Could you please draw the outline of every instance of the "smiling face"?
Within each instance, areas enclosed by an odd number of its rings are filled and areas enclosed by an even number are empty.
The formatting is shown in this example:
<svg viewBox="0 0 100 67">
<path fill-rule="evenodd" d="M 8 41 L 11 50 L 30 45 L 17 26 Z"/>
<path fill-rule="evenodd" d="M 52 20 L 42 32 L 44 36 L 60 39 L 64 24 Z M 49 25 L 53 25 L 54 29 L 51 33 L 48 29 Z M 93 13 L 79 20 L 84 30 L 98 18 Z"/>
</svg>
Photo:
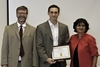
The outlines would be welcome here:
<svg viewBox="0 0 100 67">
<path fill-rule="evenodd" d="M 24 24 L 25 23 L 27 18 L 27 14 L 26 10 L 18 10 L 16 13 L 17 18 L 19 23 L 22 24 Z"/>
<path fill-rule="evenodd" d="M 76 25 L 78 26 L 75 27 L 78 34 L 82 34 L 85 33 L 86 29 L 86 27 L 84 23 L 82 22 Z"/>
<path fill-rule="evenodd" d="M 53 7 L 55 8 L 50 8 L 49 13 L 48 11 L 49 19 L 52 21 L 57 21 L 58 15 L 59 17 L 59 12 L 57 8 Z"/>
</svg>

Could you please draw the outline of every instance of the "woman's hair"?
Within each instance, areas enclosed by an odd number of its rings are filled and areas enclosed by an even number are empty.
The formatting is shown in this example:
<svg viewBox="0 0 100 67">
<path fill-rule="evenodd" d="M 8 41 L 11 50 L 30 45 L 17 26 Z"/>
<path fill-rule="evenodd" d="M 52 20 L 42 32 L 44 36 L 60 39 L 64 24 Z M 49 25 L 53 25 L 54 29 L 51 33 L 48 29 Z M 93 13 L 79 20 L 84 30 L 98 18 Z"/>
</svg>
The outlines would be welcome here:
<svg viewBox="0 0 100 67">
<path fill-rule="evenodd" d="M 88 22 L 84 19 L 82 18 L 78 18 L 73 24 L 74 33 L 75 32 L 77 32 L 76 27 L 78 24 L 83 23 L 84 23 L 86 28 L 85 33 L 89 30 L 89 26 Z"/>
</svg>

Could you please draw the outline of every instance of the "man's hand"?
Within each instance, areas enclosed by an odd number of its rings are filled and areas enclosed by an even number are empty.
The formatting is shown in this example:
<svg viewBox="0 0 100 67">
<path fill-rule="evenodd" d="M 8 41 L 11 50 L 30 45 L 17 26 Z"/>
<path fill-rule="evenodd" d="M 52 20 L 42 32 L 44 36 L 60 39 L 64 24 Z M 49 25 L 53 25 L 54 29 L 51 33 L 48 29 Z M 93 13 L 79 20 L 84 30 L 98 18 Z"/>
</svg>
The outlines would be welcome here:
<svg viewBox="0 0 100 67">
<path fill-rule="evenodd" d="M 6 63 L 5 65 L 2 65 L 2 67 L 7 67 Z"/>
<path fill-rule="evenodd" d="M 63 62 L 65 60 L 61 59 L 59 60 L 57 61 L 59 62 Z"/>
<path fill-rule="evenodd" d="M 47 61 L 49 64 L 55 64 L 57 62 L 52 59 L 53 58 L 48 58 Z"/>
</svg>

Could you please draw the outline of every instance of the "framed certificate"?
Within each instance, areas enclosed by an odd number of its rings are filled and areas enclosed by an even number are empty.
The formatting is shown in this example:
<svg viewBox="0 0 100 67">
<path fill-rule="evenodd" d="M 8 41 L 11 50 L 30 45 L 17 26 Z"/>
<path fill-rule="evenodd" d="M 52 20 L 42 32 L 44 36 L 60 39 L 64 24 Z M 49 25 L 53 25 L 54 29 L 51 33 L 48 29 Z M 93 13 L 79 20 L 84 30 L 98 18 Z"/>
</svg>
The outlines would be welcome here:
<svg viewBox="0 0 100 67">
<path fill-rule="evenodd" d="M 70 59 L 71 58 L 70 53 L 70 49 L 69 45 L 65 45 L 63 46 L 59 46 L 53 47 L 52 55 L 52 59 L 56 60 L 63 59 Z"/>
</svg>

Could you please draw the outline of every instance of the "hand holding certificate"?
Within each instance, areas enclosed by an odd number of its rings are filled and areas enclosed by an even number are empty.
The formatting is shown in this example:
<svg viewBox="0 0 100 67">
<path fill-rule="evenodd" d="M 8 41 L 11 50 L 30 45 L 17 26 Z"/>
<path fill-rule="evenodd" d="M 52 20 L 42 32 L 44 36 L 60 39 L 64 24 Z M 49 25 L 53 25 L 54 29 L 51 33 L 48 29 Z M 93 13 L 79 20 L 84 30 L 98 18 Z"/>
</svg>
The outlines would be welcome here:
<svg viewBox="0 0 100 67">
<path fill-rule="evenodd" d="M 62 46 L 58 46 L 54 47 L 53 46 L 52 57 L 54 60 L 65 59 L 70 59 L 70 49 L 69 45 L 66 45 Z"/>
</svg>

